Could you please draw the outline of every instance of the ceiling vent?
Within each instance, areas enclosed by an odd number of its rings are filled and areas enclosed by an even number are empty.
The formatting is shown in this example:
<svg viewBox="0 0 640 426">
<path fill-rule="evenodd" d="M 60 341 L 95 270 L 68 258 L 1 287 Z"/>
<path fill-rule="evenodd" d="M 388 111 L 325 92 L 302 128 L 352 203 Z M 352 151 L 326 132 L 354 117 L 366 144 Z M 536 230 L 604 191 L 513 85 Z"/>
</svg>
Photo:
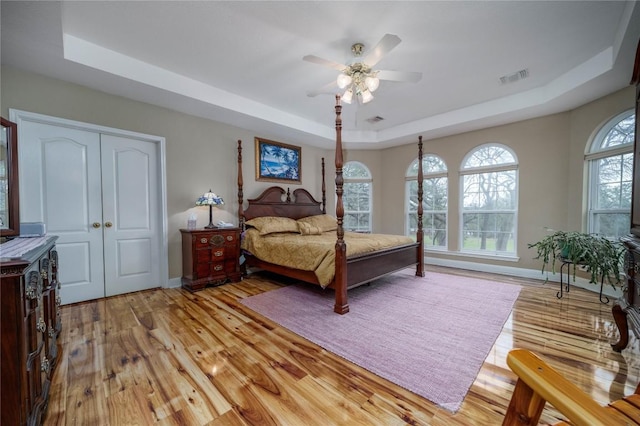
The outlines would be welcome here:
<svg viewBox="0 0 640 426">
<path fill-rule="evenodd" d="M 529 72 L 528 69 L 524 69 L 514 73 L 500 77 L 500 82 L 502 85 L 512 83 L 514 83 L 529 76 Z"/>
<path fill-rule="evenodd" d="M 376 116 L 366 119 L 366 121 L 372 124 L 379 122 L 383 120 L 384 120 L 384 118 L 380 116 Z"/>
</svg>

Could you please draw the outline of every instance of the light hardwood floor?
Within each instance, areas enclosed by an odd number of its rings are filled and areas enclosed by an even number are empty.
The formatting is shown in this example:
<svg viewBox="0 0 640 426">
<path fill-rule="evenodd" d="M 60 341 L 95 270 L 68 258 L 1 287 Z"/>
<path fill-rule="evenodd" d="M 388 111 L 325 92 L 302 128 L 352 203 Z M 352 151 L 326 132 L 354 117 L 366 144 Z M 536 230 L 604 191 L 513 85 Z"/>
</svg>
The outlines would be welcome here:
<svg viewBox="0 0 640 426">
<path fill-rule="evenodd" d="M 62 307 L 62 350 L 54 376 L 45 424 L 50 425 L 338 425 L 500 425 L 512 392 L 516 377 L 505 364 L 506 352 L 515 347 L 529 348 L 540 355 L 602 404 L 633 392 L 640 377 L 640 346 L 634 337 L 621 355 L 612 351 L 609 343 L 617 340 L 617 329 L 611 315 L 611 307 L 600 303 L 597 294 L 574 287 L 561 301 L 555 297 L 559 284 L 429 266 L 427 270 L 475 276 L 524 286 L 512 313 L 485 361 L 460 410 L 453 414 L 332 354 L 261 317 L 239 303 L 239 299 L 283 286 L 271 276 L 255 274 L 239 283 L 211 288 L 192 294 L 180 289 L 152 290 Z M 548 404 L 541 420 L 552 423 L 560 415 Z M 490 300 L 477 301 L 491 305 Z"/>
</svg>

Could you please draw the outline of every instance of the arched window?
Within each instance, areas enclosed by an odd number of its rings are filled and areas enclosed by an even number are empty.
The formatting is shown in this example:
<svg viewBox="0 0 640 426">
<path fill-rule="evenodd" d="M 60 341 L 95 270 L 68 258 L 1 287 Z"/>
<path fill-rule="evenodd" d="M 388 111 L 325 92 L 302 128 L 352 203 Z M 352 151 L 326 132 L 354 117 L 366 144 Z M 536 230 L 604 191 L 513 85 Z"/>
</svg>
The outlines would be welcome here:
<svg viewBox="0 0 640 426">
<path fill-rule="evenodd" d="M 349 231 L 364 232 L 371 232 L 372 220 L 371 221 L 372 191 L 372 177 L 370 171 L 364 164 L 357 161 L 351 161 L 344 164 L 343 169 L 343 176 L 344 180 L 343 191 L 343 202 L 345 211 L 344 218 L 344 229 Z"/>
<path fill-rule="evenodd" d="M 627 111 L 618 115 L 606 123 L 595 136 L 586 157 L 589 172 L 588 211 L 588 226 L 589 232 L 615 238 L 629 233 L 630 225 L 631 194 L 633 163 L 633 145 L 635 129 L 635 115 L 633 111 Z"/>
<path fill-rule="evenodd" d="M 516 156 L 508 147 L 494 143 L 481 145 L 467 154 L 462 163 L 461 172 L 461 251 L 512 256 L 516 254 L 516 239 L 518 195 L 518 164 Z"/>
<path fill-rule="evenodd" d="M 447 223 L 448 189 L 447 167 L 443 160 L 437 155 L 424 155 L 422 160 L 423 168 L 423 218 L 424 244 L 425 248 L 447 249 Z M 406 178 L 406 234 L 415 238 L 417 227 L 417 217 L 418 159 L 415 159 L 407 169 Z"/>
</svg>

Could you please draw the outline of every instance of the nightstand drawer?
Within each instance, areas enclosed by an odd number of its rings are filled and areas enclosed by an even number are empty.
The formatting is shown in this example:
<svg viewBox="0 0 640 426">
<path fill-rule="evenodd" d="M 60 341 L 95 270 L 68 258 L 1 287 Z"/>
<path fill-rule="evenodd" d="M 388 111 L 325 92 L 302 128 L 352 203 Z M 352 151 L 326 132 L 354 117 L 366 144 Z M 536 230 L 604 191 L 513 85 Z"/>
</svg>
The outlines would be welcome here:
<svg viewBox="0 0 640 426">
<path fill-rule="evenodd" d="M 196 250 L 196 258 L 195 260 L 197 263 L 215 261 L 219 261 L 225 259 L 226 248 L 222 247 L 221 248 L 217 248 Z M 231 250 L 228 251 L 232 252 Z"/>
</svg>

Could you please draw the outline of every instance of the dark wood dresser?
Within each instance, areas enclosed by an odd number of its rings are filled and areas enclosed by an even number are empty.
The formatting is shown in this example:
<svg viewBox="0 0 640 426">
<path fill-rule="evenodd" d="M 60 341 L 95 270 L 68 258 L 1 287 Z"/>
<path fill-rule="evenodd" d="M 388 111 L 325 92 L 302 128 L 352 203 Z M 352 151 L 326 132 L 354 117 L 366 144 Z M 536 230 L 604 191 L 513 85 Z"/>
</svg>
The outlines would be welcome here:
<svg viewBox="0 0 640 426">
<path fill-rule="evenodd" d="M 41 423 L 47 406 L 52 375 L 58 359 L 58 337 L 61 330 L 60 304 L 58 274 L 58 260 L 55 244 L 57 237 L 48 237 L 42 244 L 17 257 L 7 258 L 0 258 L 0 318 L 1 340 L 0 366 L 1 376 L 0 424 L 5 425 L 36 425 Z"/>
<path fill-rule="evenodd" d="M 190 291 L 195 291 L 203 289 L 208 285 L 219 285 L 228 281 L 237 282 L 241 280 L 241 274 L 239 261 L 240 253 L 240 228 L 215 228 L 213 229 L 201 229 L 193 230 L 181 229 L 182 237 L 182 253 L 183 257 L 182 266 L 183 270 L 182 281 L 182 287 Z"/>
<path fill-rule="evenodd" d="M 635 132 L 632 191 L 631 200 L 631 225 L 630 234 L 620 239 L 627 249 L 626 268 L 626 290 L 624 296 L 613 305 L 612 312 L 620 333 L 620 340 L 612 345 L 613 349 L 619 352 L 627 347 L 629 336 L 629 332 L 633 332 L 640 339 L 640 139 L 639 131 L 640 127 L 640 42 L 637 48 L 631 84 L 635 86 Z"/>
</svg>

